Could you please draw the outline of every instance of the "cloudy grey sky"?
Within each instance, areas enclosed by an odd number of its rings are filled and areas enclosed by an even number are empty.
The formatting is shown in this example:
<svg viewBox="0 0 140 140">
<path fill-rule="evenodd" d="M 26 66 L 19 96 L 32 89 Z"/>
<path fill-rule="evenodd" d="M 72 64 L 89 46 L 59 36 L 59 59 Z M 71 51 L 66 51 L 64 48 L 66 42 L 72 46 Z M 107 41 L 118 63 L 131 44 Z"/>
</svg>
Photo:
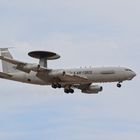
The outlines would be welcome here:
<svg viewBox="0 0 140 140">
<path fill-rule="evenodd" d="M 0 47 L 16 47 L 10 51 L 16 59 L 29 62 L 34 62 L 38 63 L 38 61 L 28 57 L 27 53 L 32 50 L 44 50 L 55 51 L 61 55 L 61 59 L 57 61 L 49 62 L 49 66 L 53 68 L 68 68 L 84 66 L 124 66 L 132 68 L 137 73 L 137 77 L 133 81 L 124 83 L 121 89 L 116 88 L 116 84 L 100 84 L 104 86 L 104 90 L 101 94 L 95 95 L 88 95 L 82 94 L 77 89 L 75 95 L 65 95 L 62 90 L 54 90 L 49 87 L 43 86 L 45 87 L 24 84 L 0 79 L 0 139 L 3 140 L 47 140 L 45 139 L 54 140 L 62 139 L 60 140 L 94 140 L 92 139 L 101 140 L 125 140 L 140 139 L 140 113 L 139 108 L 140 104 L 139 99 L 140 98 L 139 91 L 139 74 L 140 68 L 139 64 L 140 52 L 140 7 L 139 9 L 140 2 L 137 0 L 86 0 L 49 0 L 0 0 Z"/>
</svg>

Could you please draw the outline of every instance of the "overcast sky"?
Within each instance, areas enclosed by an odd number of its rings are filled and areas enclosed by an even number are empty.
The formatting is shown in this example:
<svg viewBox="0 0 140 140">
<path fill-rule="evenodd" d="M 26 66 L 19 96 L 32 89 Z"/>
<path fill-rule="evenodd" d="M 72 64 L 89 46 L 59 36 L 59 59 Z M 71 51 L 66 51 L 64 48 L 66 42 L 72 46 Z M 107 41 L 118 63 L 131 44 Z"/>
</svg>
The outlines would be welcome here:
<svg viewBox="0 0 140 140">
<path fill-rule="evenodd" d="M 53 51 L 61 55 L 61 59 L 55 61 L 49 62 L 49 67 L 54 68 L 70 68 L 90 66 L 123 66 L 131 68 L 137 73 L 137 77 L 133 80 L 128 82 L 124 82 L 121 89 L 116 88 L 116 83 L 102 84 L 104 88 L 103 92 L 97 95 L 88 95 L 80 93 L 80 91 L 76 90 L 74 95 L 67 95 L 63 93 L 63 90 L 55 90 L 50 87 L 29 85 L 0 79 L 0 139 L 3 140 L 61 140 L 94 140 L 92 139 L 101 140 L 125 140 L 140 140 L 140 113 L 139 108 L 140 104 L 139 83 L 140 83 L 139 76 L 140 67 L 139 63 L 140 57 L 140 1 L 136 0 L 50 0 L 0 0 L 0 47 L 16 47 L 10 50 L 15 58 L 24 61 L 38 63 L 38 61 L 27 56 L 28 52 L 34 50 L 40 50 Z"/>
</svg>

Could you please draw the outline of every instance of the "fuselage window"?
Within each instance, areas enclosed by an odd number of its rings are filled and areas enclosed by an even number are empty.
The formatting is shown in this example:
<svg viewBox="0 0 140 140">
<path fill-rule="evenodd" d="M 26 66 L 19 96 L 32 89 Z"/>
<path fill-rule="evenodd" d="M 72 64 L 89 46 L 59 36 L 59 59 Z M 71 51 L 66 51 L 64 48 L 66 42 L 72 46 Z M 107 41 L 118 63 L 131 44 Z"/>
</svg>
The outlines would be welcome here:
<svg viewBox="0 0 140 140">
<path fill-rule="evenodd" d="M 125 71 L 133 71 L 130 69 L 125 69 Z"/>
</svg>

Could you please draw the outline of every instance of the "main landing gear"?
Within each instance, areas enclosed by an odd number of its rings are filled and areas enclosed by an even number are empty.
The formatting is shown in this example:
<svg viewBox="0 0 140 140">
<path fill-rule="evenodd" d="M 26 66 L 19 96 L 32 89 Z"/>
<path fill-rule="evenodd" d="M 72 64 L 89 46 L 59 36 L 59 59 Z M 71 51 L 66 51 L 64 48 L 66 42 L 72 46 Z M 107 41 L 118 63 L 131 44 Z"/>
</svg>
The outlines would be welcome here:
<svg viewBox="0 0 140 140">
<path fill-rule="evenodd" d="M 61 84 L 52 84 L 52 88 L 56 89 L 57 88 L 61 88 L 62 87 Z"/>
<path fill-rule="evenodd" d="M 119 83 L 121 82 L 117 83 L 117 87 L 120 88 L 123 86 Z"/>
<path fill-rule="evenodd" d="M 70 88 L 71 89 L 64 89 L 64 92 L 68 94 L 70 93 L 73 94 L 74 92 L 74 90 Z"/>
<path fill-rule="evenodd" d="M 68 94 L 70 93 L 73 94 L 74 92 L 75 91 L 71 88 L 69 87 L 71 86 L 67 86 L 64 88 L 64 92 Z M 62 85 L 58 83 L 53 84 L 55 83 L 53 83 L 52 86 L 52 88 L 56 89 L 57 88 L 62 88 Z"/>
</svg>

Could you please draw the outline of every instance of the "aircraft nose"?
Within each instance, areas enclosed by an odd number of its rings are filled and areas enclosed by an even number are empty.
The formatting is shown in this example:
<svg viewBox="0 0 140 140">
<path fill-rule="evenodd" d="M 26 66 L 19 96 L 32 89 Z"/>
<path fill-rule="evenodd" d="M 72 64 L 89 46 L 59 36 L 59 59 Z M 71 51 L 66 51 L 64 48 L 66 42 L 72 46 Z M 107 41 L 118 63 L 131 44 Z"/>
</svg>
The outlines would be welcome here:
<svg viewBox="0 0 140 140">
<path fill-rule="evenodd" d="M 132 76 L 135 77 L 136 75 L 136 73 L 134 72 L 132 72 Z"/>
<path fill-rule="evenodd" d="M 129 79 L 133 79 L 136 75 L 136 74 L 133 70 L 131 73 L 131 78 Z"/>
</svg>

